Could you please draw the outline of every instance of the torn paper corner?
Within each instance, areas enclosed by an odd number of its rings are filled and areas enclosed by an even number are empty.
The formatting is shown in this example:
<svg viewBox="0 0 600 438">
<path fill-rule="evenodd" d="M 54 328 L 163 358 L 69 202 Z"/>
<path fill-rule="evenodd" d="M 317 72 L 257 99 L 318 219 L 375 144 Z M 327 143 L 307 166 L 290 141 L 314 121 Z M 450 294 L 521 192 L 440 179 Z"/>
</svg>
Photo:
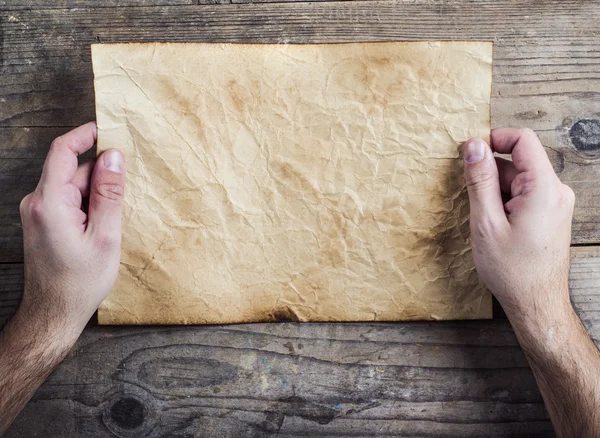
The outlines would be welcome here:
<svg viewBox="0 0 600 438">
<path fill-rule="evenodd" d="M 122 44 L 93 46 L 99 153 L 114 146 L 122 149 L 127 161 L 127 184 L 123 218 L 122 262 L 116 286 L 98 310 L 100 324 L 208 324 L 265 321 L 380 321 L 491 318 L 491 298 L 475 272 L 469 240 L 468 201 L 463 180 L 459 145 L 469 138 L 489 136 L 492 44 L 483 42 L 414 42 L 305 45 L 172 44 Z"/>
</svg>

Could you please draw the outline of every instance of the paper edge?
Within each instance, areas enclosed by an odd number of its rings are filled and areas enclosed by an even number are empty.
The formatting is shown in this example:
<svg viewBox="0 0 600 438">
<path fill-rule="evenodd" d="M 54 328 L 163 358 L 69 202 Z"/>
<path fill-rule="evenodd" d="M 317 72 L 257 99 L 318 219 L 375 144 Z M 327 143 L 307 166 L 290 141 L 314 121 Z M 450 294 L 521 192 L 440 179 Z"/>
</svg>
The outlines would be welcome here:
<svg viewBox="0 0 600 438">
<path fill-rule="evenodd" d="M 413 44 L 417 43 L 426 44 L 435 44 L 440 43 L 452 45 L 457 44 L 463 45 L 468 44 L 478 45 L 487 44 L 490 51 L 490 99 L 488 123 L 491 134 L 492 124 L 492 108 L 491 101 L 493 89 L 493 65 L 495 44 L 493 40 L 416 40 L 408 41 L 374 41 L 364 42 L 302 43 L 249 43 L 227 42 L 159 42 L 148 41 L 140 42 L 94 43 L 89 46 L 92 60 L 94 95 L 96 97 L 97 79 L 94 68 L 94 53 L 106 46 L 110 47 L 119 46 L 140 46 L 157 45 L 164 46 L 185 45 L 220 46 L 283 46 L 287 45 L 298 46 L 313 45 L 326 46 L 349 45 L 384 45 Z M 279 319 L 275 316 L 266 318 L 251 318 L 247 320 L 224 321 L 217 323 L 204 323 L 200 321 L 194 321 L 188 322 L 184 321 L 172 322 L 151 321 L 147 320 L 141 321 L 121 321 L 117 323 L 110 322 L 108 318 L 104 318 L 104 313 L 111 314 L 100 306 L 97 311 L 97 319 L 98 325 L 107 326 L 121 326 L 130 325 L 134 326 L 153 325 L 226 325 L 248 323 L 303 322 L 314 323 L 348 323 L 367 322 L 396 323 L 416 321 L 465 321 L 488 320 L 493 319 L 493 295 L 486 287 L 487 295 L 482 297 L 487 303 L 483 303 L 477 316 L 473 317 L 460 316 L 455 318 L 445 317 L 440 319 L 423 317 L 401 319 L 371 319 L 349 320 L 313 319 L 305 321 L 294 319 Z M 98 145 L 100 140 L 100 127 L 97 125 L 97 137 L 96 144 Z M 94 105 L 97 124 L 98 104 L 96 99 Z M 97 145 L 97 156 L 103 152 Z"/>
</svg>

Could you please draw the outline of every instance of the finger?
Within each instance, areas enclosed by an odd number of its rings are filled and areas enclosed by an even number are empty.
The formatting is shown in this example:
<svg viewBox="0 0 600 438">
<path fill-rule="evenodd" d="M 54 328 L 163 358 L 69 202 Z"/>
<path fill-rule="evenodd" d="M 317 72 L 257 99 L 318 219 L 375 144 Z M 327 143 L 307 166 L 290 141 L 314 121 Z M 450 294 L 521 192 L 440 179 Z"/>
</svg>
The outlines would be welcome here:
<svg viewBox="0 0 600 438">
<path fill-rule="evenodd" d="M 79 190 L 84 197 L 89 195 L 90 181 L 92 173 L 95 164 L 92 160 L 87 162 L 83 163 L 78 167 L 71 183 L 75 185 Z"/>
<path fill-rule="evenodd" d="M 498 168 L 499 176 L 499 180 L 501 191 L 506 194 L 511 194 L 511 189 L 512 183 L 515 178 L 519 173 L 519 172 L 515 167 L 512 161 L 499 157 L 495 157 L 496 163 Z"/>
<path fill-rule="evenodd" d="M 499 179 L 498 169 L 491 148 L 482 139 L 471 139 L 464 146 L 464 173 L 469 195 L 471 218 L 471 225 L 486 227 L 490 224 L 503 225 L 507 222 L 502 200 Z"/>
<path fill-rule="evenodd" d="M 513 163 L 516 169 L 521 172 L 527 171 L 552 170 L 552 167 L 548 157 L 541 143 L 533 130 L 526 128 L 521 129 L 509 128 L 498 128 L 491 131 L 491 143 L 492 149 L 496 152 L 504 154 L 511 154 Z"/>
<path fill-rule="evenodd" d="M 123 155 L 117 149 L 109 149 L 100 155 L 97 160 L 92 175 L 91 180 L 88 213 L 88 227 L 86 231 L 99 239 L 102 245 L 120 242 L 121 232 L 121 212 L 125 181 L 125 165 Z"/>
<path fill-rule="evenodd" d="M 44 186 L 48 184 L 64 184 L 70 182 L 74 177 L 78 167 L 77 156 L 85 152 L 91 148 L 95 142 L 97 133 L 95 122 L 90 122 L 72 130 L 67 133 L 56 138 L 52 143 L 45 162 L 40 181 L 40 185 Z"/>
<path fill-rule="evenodd" d="M 509 221 L 512 221 L 514 216 L 513 215 L 527 205 L 527 200 L 522 196 L 518 196 L 508 200 L 505 204 L 505 210 L 509 218 Z"/>
</svg>

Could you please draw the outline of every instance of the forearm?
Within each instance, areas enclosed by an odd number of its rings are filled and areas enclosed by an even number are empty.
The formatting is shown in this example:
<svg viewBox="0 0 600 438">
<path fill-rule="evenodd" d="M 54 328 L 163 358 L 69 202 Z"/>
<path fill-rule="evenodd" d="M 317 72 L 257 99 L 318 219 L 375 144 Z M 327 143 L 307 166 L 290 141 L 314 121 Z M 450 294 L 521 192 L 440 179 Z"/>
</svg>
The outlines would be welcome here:
<svg viewBox="0 0 600 438">
<path fill-rule="evenodd" d="M 47 328 L 36 327 L 34 321 L 26 320 L 18 312 L 0 334 L 0 437 L 6 431 L 11 423 L 28 401 L 36 390 L 46 379 L 51 372 L 66 355 L 70 349 L 72 342 L 61 334 Z"/>
<path fill-rule="evenodd" d="M 534 373 L 557 435 L 561 437 L 565 436 L 592 437 L 600 436 L 600 353 L 585 329 L 568 300 L 561 300 L 561 302 L 540 303 L 536 306 L 530 306 L 528 312 L 509 310 L 507 313 Z"/>
</svg>

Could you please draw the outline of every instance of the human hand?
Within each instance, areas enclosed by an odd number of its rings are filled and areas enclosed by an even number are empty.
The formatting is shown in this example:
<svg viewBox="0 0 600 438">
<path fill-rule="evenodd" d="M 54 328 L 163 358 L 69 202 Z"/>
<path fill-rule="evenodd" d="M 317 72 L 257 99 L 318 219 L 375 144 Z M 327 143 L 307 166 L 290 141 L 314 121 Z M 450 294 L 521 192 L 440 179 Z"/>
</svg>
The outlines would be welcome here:
<svg viewBox="0 0 600 438">
<path fill-rule="evenodd" d="M 483 140 L 471 139 L 464 146 L 464 171 L 469 194 L 471 213 L 470 223 L 473 252 L 476 268 L 484 283 L 500 302 L 509 318 L 523 316 L 569 306 L 568 277 L 570 254 L 571 224 L 575 197 L 572 190 L 558 179 L 544 150 L 535 133 L 529 129 L 494 129 L 491 134 L 491 149 Z M 512 154 L 512 161 L 493 156 L 493 151 L 503 154 Z"/>
<path fill-rule="evenodd" d="M 121 234 L 121 204 L 124 193 L 125 175 L 124 159 L 120 152 L 114 149 L 109 150 L 100 155 L 95 163 L 87 163 L 78 167 L 77 156 L 91 148 L 96 140 L 96 123 L 90 122 L 54 139 L 45 162 L 41 178 L 35 191 L 24 198 L 20 207 L 24 239 L 25 285 L 22 301 L 14 320 L 27 322 L 27 326 L 40 333 L 52 334 L 66 344 L 71 344 L 76 340 L 90 318 L 113 286 L 119 266 Z M 89 195 L 89 205 L 87 213 L 82 209 L 83 198 Z"/>
</svg>

